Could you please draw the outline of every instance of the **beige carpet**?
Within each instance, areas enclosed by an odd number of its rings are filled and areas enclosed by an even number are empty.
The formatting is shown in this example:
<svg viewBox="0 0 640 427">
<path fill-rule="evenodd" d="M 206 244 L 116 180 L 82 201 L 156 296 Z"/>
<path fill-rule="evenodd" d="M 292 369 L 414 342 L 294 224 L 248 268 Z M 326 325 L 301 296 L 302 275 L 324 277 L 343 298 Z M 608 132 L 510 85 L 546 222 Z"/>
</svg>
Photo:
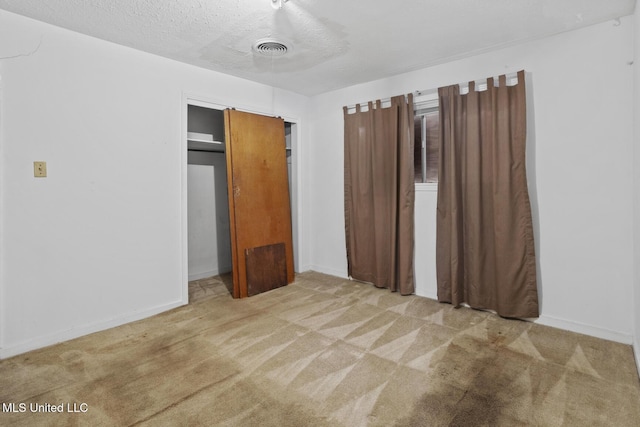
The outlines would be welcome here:
<svg viewBox="0 0 640 427">
<path fill-rule="evenodd" d="M 364 284 L 311 272 L 298 275 L 294 284 L 244 300 L 233 300 L 220 277 L 191 283 L 191 304 L 155 317 L 8 359 L 0 362 L 0 399 L 5 410 L 0 416 L 0 425 L 162 425 L 287 426 L 494 426 L 538 425 L 543 426 L 640 426 L 640 386 L 631 347 L 521 321 L 505 320 L 492 314 L 468 309 L 456 309 L 421 297 L 404 297 Z M 62 404 L 64 413 L 31 412 L 30 404 Z M 9 413 L 7 403 L 24 404 L 25 412 Z"/>
</svg>

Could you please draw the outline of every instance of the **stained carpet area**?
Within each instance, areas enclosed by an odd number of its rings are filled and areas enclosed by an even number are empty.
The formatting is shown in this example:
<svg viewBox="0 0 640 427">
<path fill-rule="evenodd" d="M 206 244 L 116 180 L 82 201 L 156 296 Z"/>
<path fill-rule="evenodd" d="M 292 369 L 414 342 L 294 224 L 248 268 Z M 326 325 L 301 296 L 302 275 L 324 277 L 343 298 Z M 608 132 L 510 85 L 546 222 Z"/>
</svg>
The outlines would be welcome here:
<svg viewBox="0 0 640 427">
<path fill-rule="evenodd" d="M 0 399 L 3 404 L 1 425 L 212 425 L 235 426 L 503 426 L 529 425 L 550 426 L 640 426 L 640 386 L 631 347 L 526 322 L 502 319 L 489 313 L 451 306 L 416 296 L 405 297 L 367 285 L 313 272 L 298 275 L 294 284 L 243 300 L 232 300 L 227 289 L 228 276 L 202 280 L 190 283 L 190 304 L 154 317 L 0 361 Z M 31 412 L 30 404 L 66 405 L 63 413 Z M 6 410 L 14 403 L 15 413 Z M 20 402 L 27 408 L 20 413 Z"/>
</svg>

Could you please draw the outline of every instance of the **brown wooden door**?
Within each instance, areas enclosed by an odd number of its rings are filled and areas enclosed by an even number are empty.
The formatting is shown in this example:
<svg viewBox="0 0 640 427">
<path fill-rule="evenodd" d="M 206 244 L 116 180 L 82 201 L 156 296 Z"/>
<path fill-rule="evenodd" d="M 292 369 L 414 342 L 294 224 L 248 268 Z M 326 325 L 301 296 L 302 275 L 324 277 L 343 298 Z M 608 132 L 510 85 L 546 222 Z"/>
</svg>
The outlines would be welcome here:
<svg viewBox="0 0 640 427">
<path fill-rule="evenodd" d="M 233 275 L 233 298 L 241 298 L 291 283 L 294 279 L 291 216 L 285 145 L 284 123 L 282 119 L 225 109 L 225 134 Z"/>
</svg>

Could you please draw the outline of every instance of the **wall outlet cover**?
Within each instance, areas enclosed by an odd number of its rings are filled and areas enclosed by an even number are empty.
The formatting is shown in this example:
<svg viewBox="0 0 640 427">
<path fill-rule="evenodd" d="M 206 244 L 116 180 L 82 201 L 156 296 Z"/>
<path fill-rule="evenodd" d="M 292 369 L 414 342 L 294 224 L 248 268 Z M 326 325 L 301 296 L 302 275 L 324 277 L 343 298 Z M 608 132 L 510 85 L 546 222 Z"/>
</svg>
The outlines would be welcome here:
<svg viewBox="0 0 640 427">
<path fill-rule="evenodd" d="M 42 161 L 34 161 L 34 177 L 46 177 L 47 173 L 46 162 Z"/>
</svg>

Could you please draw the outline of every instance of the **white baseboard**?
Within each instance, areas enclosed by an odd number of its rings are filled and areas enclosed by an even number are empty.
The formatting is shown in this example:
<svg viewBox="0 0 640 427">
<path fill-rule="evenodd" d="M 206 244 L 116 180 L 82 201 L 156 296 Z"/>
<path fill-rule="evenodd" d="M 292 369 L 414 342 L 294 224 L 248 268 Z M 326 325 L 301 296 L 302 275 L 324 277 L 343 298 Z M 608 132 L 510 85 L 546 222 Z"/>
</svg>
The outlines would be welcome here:
<svg viewBox="0 0 640 427">
<path fill-rule="evenodd" d="M 342 278 L 348 278 L 348 274 L 347 271 L 343 271 L 331 268 L 328 268 L 315 265 L 310 265 L 307 270 L 310 270 L 325 274 L 326 274 Z"/>
<path fill-rule="evenodd" d="M 229 268 L 220 268 L 210 271 L 199 273 L 192 274 L 188 275 L 188 280 L 190 281 L 202 279 L 207 278 L 218 275 L 222 272 L 230 272 L 232 269 L 231 265 L 227 267 Z"/>
<path fill-rule="evenodd" d="M 49 346 L 104 330 L 119 326 L 155 315 L 183 305 L 182 301 L 172 303 L 151 308 L 143 311 L 131 313 L 111 319 L 82 326 L 27 340 L 18 344 L 8 346 L 0 349 L 0 359 L 4 359 L 34 350 Z"/>
<path fill-rule="evenodd" d="M 536 323 L 586 335 L 592 336 L 598 338 L 630 345 L 633 344 L 633 338 L 631 334 L 614 331 L 574 321 L 554 317 L 552 316 L 542 315 L 533 323 Z"/>
<path fill-rule="evenodd" d="M 437 301 L 437 293 L 431 292 L 428 291 L 421 288 L 417 285 L 416 284 L 415 295 L 436 301 Z"/>
<path fill-rule="evenodd" d="M 637 371 L 639 378 L 640 376 L 640 343 L 636 340 L 633 345 L 633 350 L 635 358 Z"/>
<path fill-rule="evenodd" d="M 312 266 L 307 264 L 301 265 L 303 264 L 299 264 L 297 270 L 294 271 L 297 273 L 302 273 L 313 270 Z"/>
</svg>

